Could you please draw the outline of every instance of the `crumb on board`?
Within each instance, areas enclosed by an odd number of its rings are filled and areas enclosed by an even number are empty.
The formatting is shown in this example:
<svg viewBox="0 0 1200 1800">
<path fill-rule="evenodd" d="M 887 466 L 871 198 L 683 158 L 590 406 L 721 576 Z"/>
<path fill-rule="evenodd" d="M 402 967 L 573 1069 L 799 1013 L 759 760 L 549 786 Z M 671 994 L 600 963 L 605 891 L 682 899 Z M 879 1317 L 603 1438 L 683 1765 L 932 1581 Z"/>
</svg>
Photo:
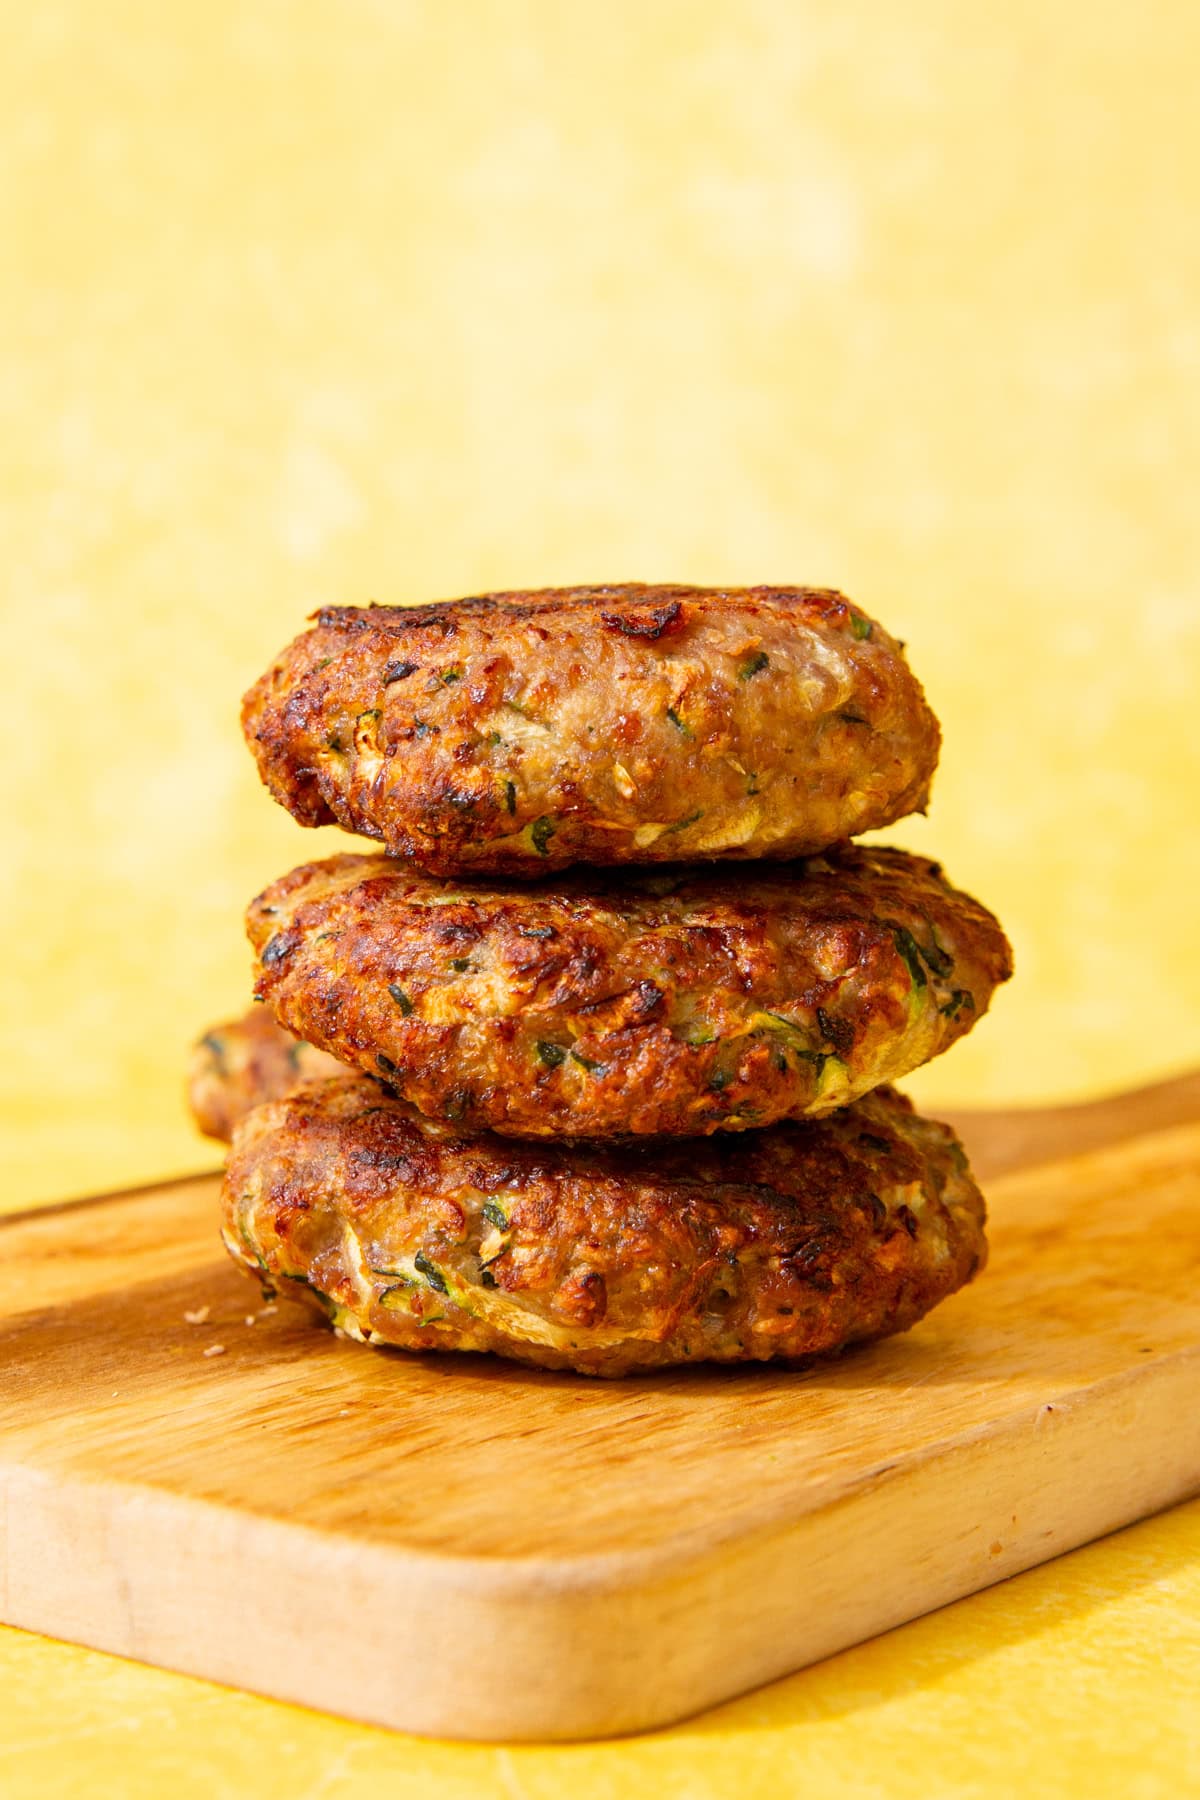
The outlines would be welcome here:
<svg viewBox="0 0 1200 1800">
<path fill-rule="evenodd" d="M 202 1325 L 208 1321 L 211 1313 L 211 1307 L 207 1304 L 193 1310 L 185 1310 L 183 1315 L 185 1322 L 191 1325 Z"/>
<path fill-rule="evenodd" d="M 204 1357 L 209 1358 L 217 1356 L 225 1353 L 225 1346 L 219 1343 L 215 1343 L 206 1347 L 202 1353 Z"/>
</svg>

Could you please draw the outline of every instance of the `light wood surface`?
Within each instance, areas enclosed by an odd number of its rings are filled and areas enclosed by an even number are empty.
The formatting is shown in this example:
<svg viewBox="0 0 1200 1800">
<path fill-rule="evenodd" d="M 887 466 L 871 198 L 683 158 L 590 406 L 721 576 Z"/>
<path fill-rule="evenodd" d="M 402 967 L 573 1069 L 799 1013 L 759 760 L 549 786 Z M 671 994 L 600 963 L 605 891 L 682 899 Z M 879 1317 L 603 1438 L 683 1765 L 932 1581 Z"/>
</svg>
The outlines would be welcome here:
<svg viewBox="0 0 1200 1800">
<path fill-rule="evenodd" d="M 1004 1177 L 991 1186 L 993 1260 L 984 1278 L 907 1336 L 808 1372 L 696 1370 L 608 1385 L 470 1359 L 412 1359 L 340 1343 L 285 1306 L 264 1315 L 255 1289 L 227 1265 L 214 1237 L 215 1183 L 206 1177 L 0 1223 L 0 1362 L 3 1384 L 1 1617 L 16 1624 L 359 1718 L 452 1737 L 557 1738 L 635 1730 L 677 1718 L 938 1606 L 1200 1489 L 1200 1123 L 1144 1132 L 1196 1111 L 1187 1083 L 1118 1102 L 1108 1148 Z M 1079 1140 L 1077 1108 L 1062 1123 L 1025 1137 L 1032 1156 Z M 978 1132 L 977 1160 L 1014 1155 L 1019 1117 L 986 1149 Z"/>
<path fill-rule="evenodd" d="M 999 1176 L 1046 1161 L 1101 1149 L 1141 1134 L 1157 1131 L 1179 1123 L 1200 1119 L 1200 1069 L 1169 1079 L 1082 1103 L 1021 1109 L 967 1110 L 934 1106 L 921 1108 L 954 1124 L 969 1151 L 972 1165 L 979 1179 L 989 1183 Z"/>
</svg>

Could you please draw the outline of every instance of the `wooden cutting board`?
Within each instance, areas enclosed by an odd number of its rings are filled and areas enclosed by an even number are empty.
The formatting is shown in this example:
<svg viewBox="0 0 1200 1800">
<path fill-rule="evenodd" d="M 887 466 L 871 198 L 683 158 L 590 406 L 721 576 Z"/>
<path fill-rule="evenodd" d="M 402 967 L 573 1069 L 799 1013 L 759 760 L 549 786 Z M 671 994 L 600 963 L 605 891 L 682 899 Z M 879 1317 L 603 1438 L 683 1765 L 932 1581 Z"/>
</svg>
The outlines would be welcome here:
<svg viewBox="0 0 1200 1800">
<path fill-rule="evenodd" d="M 452 1737 L 528 1739 L 620 1733 L 665 1723 L 845 1647 L 1200 1490 L 1200 1122 L 1146 1131 L 1200 1115 L 1200 1076 L 1100 1107 L 961 1121 L 982 1170 L 1083 1142 L 1107 1146 L 992 1182 L 993 1256 L 986 1276 L 908 1335 L 808 1372 L 696 1370 L 607 1384 L 471 1358 L 410 1358 L 342 1343 L 287 1306 L 263 1314 L 257 1290 L 229 1266 L 215 1239 L 215 1178 L 203 1177 L 0 1221 L 0 1616 L 8 1622 L 356 1718 Z"/>
</svg>

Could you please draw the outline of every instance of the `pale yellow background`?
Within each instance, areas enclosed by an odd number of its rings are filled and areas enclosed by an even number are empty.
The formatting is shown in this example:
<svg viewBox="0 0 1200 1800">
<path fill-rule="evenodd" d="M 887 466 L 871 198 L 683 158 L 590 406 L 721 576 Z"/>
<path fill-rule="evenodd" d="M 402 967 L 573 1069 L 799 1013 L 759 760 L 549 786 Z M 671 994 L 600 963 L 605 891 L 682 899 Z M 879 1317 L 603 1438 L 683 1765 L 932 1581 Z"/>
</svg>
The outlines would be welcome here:
<svg viewBox="0 0 1200 1800">
<path fill-rule="evenodd" d="M 238 695 L 318 602 L 423 599 L 505 584 L 622 578 L 839 583 L 904 637 L 947 731 L 932 817 L 897 830 L 999 910 L 1016 944 L 1020 977 L 970 1042 L 911 1083 L 926 1101 L 1075 1096 L 1171 1071 L 1200 1057 L 1200 954 L 1196 953 L 1200 769 L 1200 8 L 1141 0 L 666 3 L 645 0 L 45 1 L 6 18 L 0 77 L 0 582 L 3 592 L 3 1206 L 211 1163 L 177 1097 L 185 1045 L 210 1018 L 241 1009 L 249 984 L 239 913 L 256 887 L 333 840 L 299 831 L 260 791 L 235 726 Z M 556 1770 L 582 1795 L 622 1793 L 637 1769 L 680 1794 L 732 1793 L 742 1767 L 766 1794 L 770 1758 L 820 1791 L 992 1793 L 985 1768 L 1047 1736 L 1063 1782 L 1096 1737 L 1138 1747 L 1146 1794 L 1177 1792 L 1184 1714 L 1133 1644 L 1169 1640 L 1197 1681 L 1195 1518 L 1185 1513 L 1134 1538 L 1160 1576 L 1122 1587 L 1116 1549 L 1085 1553 L 1120 1594 L 1097 1610 L 1054 1570 L 873 1647 L 658 1746 L 482 1764 L 477 1753 L 416 1751 L 67 1652 L 12 1650 L 31 1718 L 0 1733 L 3 1793 L 88 1792 L 86 1754 L 130 1754 L 119 1717 L 143 1718 L 141 1779 L 171 1766 L 183 1792 L 268 1791 L 281 1742 L 289 1793 L 336 1794 L 385 1769 L 393 1792 L 551 1794 Z M 40 1786 L 64 1709 L 85 1745 L 57 1788 Z M 210 1761 L 237 1729 L 245 1760 Z"/>
</svg>

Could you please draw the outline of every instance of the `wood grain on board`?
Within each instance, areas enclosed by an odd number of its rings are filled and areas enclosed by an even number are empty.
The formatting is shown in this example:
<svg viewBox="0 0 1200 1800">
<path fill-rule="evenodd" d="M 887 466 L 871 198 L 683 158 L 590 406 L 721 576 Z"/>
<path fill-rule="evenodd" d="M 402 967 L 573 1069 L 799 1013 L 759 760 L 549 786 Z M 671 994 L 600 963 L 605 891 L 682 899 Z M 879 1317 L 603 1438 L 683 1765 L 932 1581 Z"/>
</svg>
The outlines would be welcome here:
<svg viewBox="0 0 1200 1800">
<path fill-rule="evenodd" d="M 1082 1141 L 1105 1147 L 990 1182 L 992 1259 L 985 1276 L 907 1335 L 805 1371 L 697 1369 L 607 1383 L 466 1357 L 408 1357 L 341 1342 L 285 1304 L 270 1312 L 216 1243 L 212 1176 L 0 1221 L 0 1492 L 6 1523 L 0 1554 L 0 1615 L 5 1621 L 362 1719 L 445 1736 L 518 1739 L 595 1735 L 660 1725 L 854 1643 L 1200 1489 L 1200 1126 L 1195 1077 L 1085 1111 L 960 1119 L 980 1167 L 1059 1154 Z"/>
</svg>

